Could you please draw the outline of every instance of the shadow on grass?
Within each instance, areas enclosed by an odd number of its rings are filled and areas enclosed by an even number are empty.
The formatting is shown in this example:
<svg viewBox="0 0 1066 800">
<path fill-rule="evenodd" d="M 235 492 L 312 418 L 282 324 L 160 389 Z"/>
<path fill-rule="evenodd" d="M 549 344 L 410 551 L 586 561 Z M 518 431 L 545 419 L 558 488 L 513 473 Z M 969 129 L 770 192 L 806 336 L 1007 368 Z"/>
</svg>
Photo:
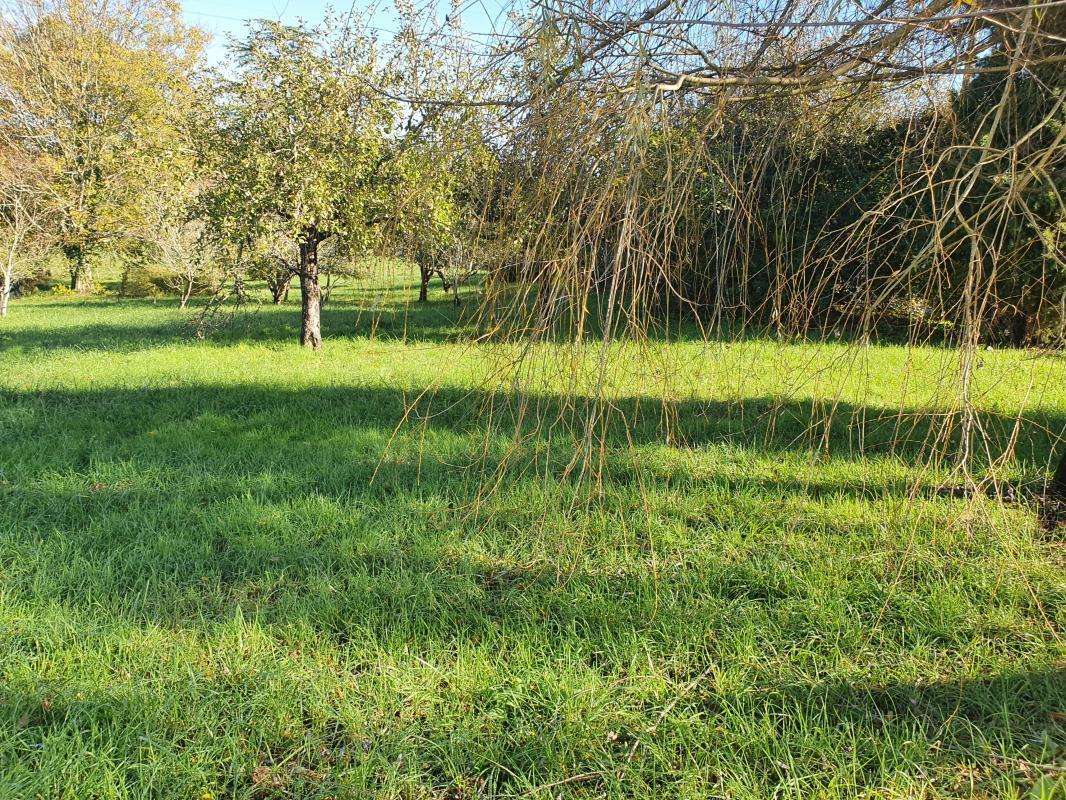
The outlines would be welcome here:
<svg viewBox="0 0 1066 800">
<path fill-rule="evenodd" d="M 19 309 L 45 315 L 51 310 L 96 313 L 95 318 L 67 326 L 41 326 L 10 331 L 0 330 L 0 351 L 15 348 L 31 352 L 66 350 L 114 352 L 127 352 L 195 341 L 197 308 L 180 311 L 174 299 L 144 300 L 90 298 L 82 301 L 44 301 Z M 475 309 L 470 305 L 456 306 L 446 297 L 425 304 L 389 302 L 389 297 L 381 302 L 333 299 L 322 311 L 322 326 L 327 348 L 329 341 L 357 336 L 445 343 L 458 341 L 469 328 L 469 318 Z M 291 303 L 280 305 L 252 302 L 231 316 L 228 311 L 208 326 L 206 336 L 209 343 L 223 345 L 241 342 L 265 344 L 298 344 L 300 305 Z M 113 323 L 102 321 L 103 316 L 120 306 L 125 311 L 168 315 L 165 319 L 143 323 L 124 313 L 123 318 Z"/>
<path fill-rule="evenodd" d="M 404 296 L 415 288 L 401 284 L 385 287 L 354 287 L 343 297 L 331 300 L 322 311 L 324 343 L 355 337 L 445 343 L 468 342 L 481 320 L 477 295 L 467 288 L 457 306 L 452 297 L 437 290 L 426 304 Z M 168 314 L 166 320 L 140 323 L 126 316 L 119 322 L 89 321 L 70 326 L 43 326 L 6 333 L 0 328 L 0 353 L 11 347 L 33 352 L 60 350 L 126 352 L 194 341 L 197 336 L 197 306 L 204 302 L 196 298 L 188 310 L 180 311 L 174 298 L 155 299 L 89 298 L 82 300 L 46 300 L 32 305 L 34 312 L 87 310 L 106 313 L 111 308 Z M 258 296 L 233 314 L 228 310 L 205 328 L 207 341 L 221 346 L 241 342 L 274 345 L 296 345 L 299 332 L 299 303 L 274 305 Z M 702 330 L 692 319 L 671 319 L 668 329 L 655 323 L 642 333 L 651 342 L 706 342 L 778 341 L 769 331 L 754 326 L 730 332 Z M 551 331 L 538 333 L 537 340 L 558 343 L 571 342 L 573 331 L 565 321 L 559 321 Z M 848 339 L 815 332 L 807 339 L 789 339 L 792 344 L 811 343 L 847 344 Z M 595 341 L 600 334 L 595 318 L 585 326 L 585 341 Z M 903 340 L 887 339 L 886 344 L 903 344 Z M 926 347 L 944 346 L 933 342 Z M 1062 357 L 1053 353 L 1045 357 Z"/>
<path fill-rule="evenodd" d="M 1016 643 L 1014 626 L 1038 617 L 1033 598 L 1040 596 L 1055 619 L 1054 594 L 1045 582 L 1001 581 L 998 545 L 936 531 L 917 543 L 915 572 L 903 572 L 875 514 L 806 524 L 789 505 L 821 497 L 908 503 L 911 479 L 870 475 L 856 459 L 860 431 L 865 455 L 891 455 L 905 471 L 917 464 L 939 416 L 918 414 L 901 426 L 887 409 L 843 406 L 826 422 L 812 404 L 769 397 L 734 403 L 678 403 L 673 455 L 724 445 L 702 468 L 654 457 L 662 438 L 659 401 L 621 400 L 604 426 L 606 510 L 583 513 L 579 502 L 595 484 L 566 471 L 589 399 L 443 390 L 417 403 L 403 426 L 395 427 L 414 398 L 400 390 L 362 386 L 285 390 L 262 385 L 0 393 L 0 567 L 6 599 L 25 609 L 64 609 L 64 629 L 91 640 L 117 621 L 210 634 L 241 614 L 283 630 L 300 626 L 342 653 L 401 643 L 405 654 L 431 646 L 509 647 L 545 660 L 575 658 L 613 687 L 650 656 L 677 664 L 675 705 L 639 704 L 614 710 L 635 725 L 600 731 L 572 774 L 587 774 L 590 791 L 642 774 L 669 795 L 670 748 L 689 747 L 707 770 L 722 768 L 723 753 L 770 786 L 787 786 L 804 768 L 876 790 L 885 780 L 937 768 L 960 794 L 987 780 L 982 763 L 1029 786 L 1042 769 L 1062 753 L 1062 733 L 1053 716 L 1066 705 L 1066 679 L 1061 668 L 1004 673 L 988 679 L 901 683 L 786 680 L 753 672 L 748 688 L 726 690 L 700 678 L 709 658 L 728 663 L 804 646 L 797 663 L 860 663 L 921 650 L 938 665 L 986 640 Z M 520 794 L 519 777 L 531 770 L 568 779 L 519 728 L 558 725 L 554 704 L 523 685 L 525 710 L 498 710 L 494 762 L 472 745 L 450 755 L 416 746 L 424 781 L 447 788 L 453 766 L 485 779 L 491 794 Z M 132 682 L 81 701 L 69 691 L 51 702 L 0 688 L 27 741 L 57 739 L 90 725 L 107 737 L 143 727 L 158 739 L 158 702 Z M 301 722 L 309 754 L 341 748 L 362 753 L 364 732 L 345 740 L 346 721 L 339 717 Z M 1027 424 L 1019 442 L 1030 467 L 1045 461 L 1066 416 L 1046 415 Z M 244 685 L 207 682 L 190 703 L 245 702 L 259 677 L 249 674 Z M 850 468 L 806 482 L 795 473 L 814 450 Z M 35 626 L 20 622 L 4 640 L 13 652 L 38 653 Z M 481 456 L 488 472 L 503 474 L 498 494 L 477 507 Z M 250 769 L 231 770 L 234 797 L 254 792 Z M 981 422 L 1004 442 L 1014 419 L 987 414 Z M 461 722 L 476 730 L 482 710 L 471 708 Z M 387 764 L 399 754 L 374 741 Z M 635 463 L 628 443 L 648 449 Z M 663 501 L 647 514 L 646 496 Z M 435 729 L 418 742 L 450 735 Z"/>
<path fill-rule="evenodd" d="M 903 425 L 886 409 L 841 406 L 829 421 L 810 403 L 758 397 L 740 406 L 712 401 L 676 404 L 672 448 L 664 451 L 659 401 L 621 400 L 600 430 L 608 448 L 593 456 L 597 469 L 591 477 L 574 468 L 575 440 L 591 400 L 447 390 L 420 399 L 390 388 L 338 387 L 286 390 L 255 385 L 232 386 L 0 393 L 0 499 L 10 535 L 23 541 L 63 534 L 57 545 L 80 550 L 85 565 L 117 563 L 112 554 L 133 546 L 148 560 L 127 564 L 107 580 L 118 596 L 137 596 L 153 575 L 179 575 L 186 586 L 206 579 L 220 587 L 294 569 L 310 580 L 321 567 L 343 583 L 346 562 L 371 578 L 400 572 L 417 583 L 421 574 L 442 582 L 423 610 L 475 596 L 486 620 L 503 607 L 500 591 L 520 605 L 522 593 L 535 585 L 571 621 L 574 601 L 556 563 L 513 573 L 488 563 L 441 560 L 439 533 L 489 526 L 505 537 L 507 530 L 569 524 L 571 510 L 599 491 L 640 532 L 643 496 L 682 492 L 704 497 L 664 522 L 692 529 L 761 523 L 771 529 L 780 522 L 782 499 L 911 502 L 918 466 L 939 416 L 914 416 Z M 784 575 L 774 575 L 772 559 L 754 573 L 750 565 L 726 565 L 708 577 L 721 599 L 783 600 Z M 1066 417 L 1050 414 L 1026 424 L 1017 450 L 1031 471 L 1047 461 L 1054 441 L 1050 431 L 1064 429 Z M 619 577 L 589 575 L 625 598 L 627 582 L 653 595 L 649 576 L 622 571 Z M 802 478 L 797 473 L 814 451 L 839 462 L 831 477 Z M 861 440 L 864 456 L 885 456 L 897 469 L 871 474 L 857 459 Z M 986 414 L 983 428 L 1007 438 L 1015 420 Z M 706 447 L 725 448 L 694 467 L 684 459 Z M 428 545 L 421 551 L 402 532 L 414 530 Z M 495 482 L 498 496 L 486 499 L 482 487 Z M 559 508 L 555 524 L 542 515 L 548 507 Z M 629 444 L 649 450 L 636 459 Z M 926 486 L 922 496 L 935 497 L 935 486 Z"/>
<path fill-rule="evenodd" d="M 22 391 L 0 390 L 0 400 L 25 423 L 2 431 L 8 447 L 59 435 L 61 444 L 90 453 L 102 444 L 89 433 L 103 427 L 110 432 L 105 449 L 171 425 L 188 441 L 212 447 L 203 454 L 225 461 L 237 456 L 246 464 L 273 463 L 289 443 L 312 455 L 307 463 L 319 466 L 323 457 L 313 455 L 316 445 L 348 430 L 371 431 L 390 437 L 394 431 L 434 430 L 476 438 L 479 452 L 484 438 L 508 445 L 516 443 L 545 456 L 549 473 L 573 460 L 575 441 L 585 435 L 588 417 L 596 415 L 596 443 L 603 442 L 613 456 L 624 456 L 629 447 L 667 445 L 682 451 L 714 445 L 736 445 L 766 456 L 790 451 L 830 458 L 894 457 L 907 466 L 917 466 L 936 440 L 943 446 L 945 415 L 938 410 L 900 413 L 895 409 L 774 397 L 751 397 L 736 401 L 698 400 L 679 402 L 630 395 L 604 404 L 588 396 L 436 388 L 426 392 L 379 386 L 339 386 L 290 389 L 258 384 L 209 384 L 168 388 Z M 1022 416 L 979 411 L 978 425 L 987 437 L 987 453 L 997 457 L 1019 427 L 1013 453 L 1028 468 L 1042 469 L 1066 431 L 1066 414 L 1040 409 Z M 605 477 L 620 480 L 632 466 L 631 458 L 604 458 Z M 162 442 L 141 452 L 181 458 Z M 326 460 L 332 466 L 341 455 L 364 460 L 368 453 L 330 453 Z M 812 493 L 832 491 L 833 484 L 809 484 Z M 388 453 L 373 453 L 373 462 Z"/>
</svg>

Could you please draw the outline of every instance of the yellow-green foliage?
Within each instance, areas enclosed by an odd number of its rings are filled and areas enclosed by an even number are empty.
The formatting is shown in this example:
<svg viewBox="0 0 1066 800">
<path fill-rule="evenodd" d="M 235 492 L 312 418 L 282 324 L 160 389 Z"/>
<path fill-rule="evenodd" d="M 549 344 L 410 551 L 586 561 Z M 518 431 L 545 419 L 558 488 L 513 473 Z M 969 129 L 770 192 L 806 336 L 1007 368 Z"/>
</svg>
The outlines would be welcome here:
<svg viewBox="0 0 1066 800">
<path fill-rule="evenodd" d="M 202 45 L 201 35 L 183 24 L 179 3 L 124 0 L 105 4 L 72 0 L 52 4 L 31 0 L 18 6 L 26 14 L 20 25 L 3 29 L 4 39 L 0 52 L 0 82 L 4 87 L 4 110 L 14 123 L 5 130 L 6 145 L 25 151 L 39 172 L 42 218 L 67 252 L 88 255 L 101 246 L 138 235 L 157 197 L 167 192 L 167 183 L 188 180 L 192 150 L 185 144 L 185 119 L 193 97 L 189 77 Z"/>
<path fill-rule="evenodd" d="M 130 268 L 124 273 L 121 288 L 121 295 L 132 298 L 159 297 L 165 294 L 174 292 L 177 288 L 174 275 L 167 270 L 149 265 L 137 265 Z"/>
</svg>

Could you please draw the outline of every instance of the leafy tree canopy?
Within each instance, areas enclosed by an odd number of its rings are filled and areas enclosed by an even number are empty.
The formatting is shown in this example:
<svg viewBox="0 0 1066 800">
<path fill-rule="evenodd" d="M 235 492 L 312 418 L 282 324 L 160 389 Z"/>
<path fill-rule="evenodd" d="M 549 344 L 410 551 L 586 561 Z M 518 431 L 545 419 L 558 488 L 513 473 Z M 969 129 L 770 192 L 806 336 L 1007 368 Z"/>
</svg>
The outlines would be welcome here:
<svg viewBox="0 0 1066 800">
<path fill-rule="evenodd" d="M 190 77 L 202 50 L 203 35 L 182 23 L 179 2 L 79 0 L 21 0 L 7 18 L 0 33 L 0 114 L 6 121 L 2 133 L 8 146 L 30 154 L 41 171 L 48 220 L 58 242 L 72 258 L 72 279 L 75 284 L 88 283 L 84 258 L 103 243 L 117 247 L 141 230 L 152 201 L 169 181 L 181 181 L 192 155 L 185 137 L 185 118 L 192 96 Z"/>
</svg>

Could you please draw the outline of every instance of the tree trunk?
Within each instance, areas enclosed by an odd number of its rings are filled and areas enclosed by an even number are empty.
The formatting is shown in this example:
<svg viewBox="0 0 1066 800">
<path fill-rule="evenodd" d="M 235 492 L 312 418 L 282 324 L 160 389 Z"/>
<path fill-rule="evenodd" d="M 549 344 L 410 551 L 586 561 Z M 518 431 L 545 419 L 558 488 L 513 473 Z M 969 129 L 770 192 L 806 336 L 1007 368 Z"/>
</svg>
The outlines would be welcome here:
<svg viewBox="0 0 1066 800">
<path fill-rule="evenodd" d="M 194 283 L 192 278 L 186 277 L 185 284 L 182 291 L 180 303 L 180 308 L 184 309 L 186 308 L 194 288 Z"/>
<path fill-rule="evenodd" d="M 5 274 L 3 278 L 3 283 L 0 287 L 0 317 L 6 317 L 8 311 L 8 307 L 12 285 L 11 274 Z"/>
<path fill-rule="evenodd" d="M 420 272 L 421 280 L 419 292 L 418 302 L 427 302 L 428 298 L 428 287 L 432 272 L 424 268 L 420 268 Z"/>
<path fill-rule="evenodd" d="M 1013 347 L 1024 348 L 1028 341 L 1029 321 L 1027 315 L 1020 309 L 1016 309 L 1011 320 L 1011 335 Z"/>
<path fill-rule="evenodd" d="M 280 305 L 287 299 L 291 278 L 286 278 L 277 284 L 273 291 L 273 303 L 276 305 Z"/>
<path fill-rule="evenodd" d="M 318 246 L 319 240 L 316 233 L 309 233 L 300 245 L 300 280 L 302 309 L 300 342 L 302 346 L 315 350 L 321 349 L 322 342 L 321 333 L 321 292 L 319 284 Z"/>
<path fill-rule="evenodd" d="M 268 285 L 271 291 L 273 304 L 280 305 L 287 300 L 292 277 L 290 273 L 287 277 L 279 277 L 268 279 Z"/>
<path fill-rule="evenodd" d="M 70 248 L 68 253 L 73 256 L 73 263 L 71 267 L 71 278 L 70 289 L 79 293 L 86 294 L 92 290 L 93 284 L 91 269 L 85 261 L 85 248 L 79 244 Z"/>
</svg>

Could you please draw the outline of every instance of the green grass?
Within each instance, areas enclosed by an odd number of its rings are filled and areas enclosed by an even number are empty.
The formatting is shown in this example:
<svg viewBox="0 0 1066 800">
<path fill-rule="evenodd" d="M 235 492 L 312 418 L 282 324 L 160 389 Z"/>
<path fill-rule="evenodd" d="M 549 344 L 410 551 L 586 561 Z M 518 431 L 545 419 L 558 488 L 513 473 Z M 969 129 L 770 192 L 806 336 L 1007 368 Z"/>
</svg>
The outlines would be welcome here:
<svg viewBox="0 0 1066 800">
<path fill-rule="evenodd" d="M 354 286 L 326 310 L 326 351 L 309 355 L 295 346 L 296 309 L 257 308 L 203 343 L 190 338 L 174 302 L 44 297 L 18 301 L 0 328 L 0 798 L 439 798 L 508 797 L 817 798 L 1062 797 L 1066 764 L 1066 607 L 1061 534 L 1040 530 L 1031 506 L 951 499 L 935 493 L 944 471 L 923 466 L 923 447 L 951 396 L 941 376 L 955 357 L 949 350 L 682 341 L 625 352 L 606 381 L 613 407 L 594 475 L 572 470 L 571 397 L 559 347 L 544 345 L 534 376 L 518 389 L 497 372 L 508 353 L 459 343 L 460 313 L 443 298 L 417 309 L 408 290 Z M 1024 401 L 1026 418 L 1007 475 L 1038 481 L 1066 421 L 1066 370 L 1058 359 L 997 350 L 983 354 L 978 399 L 989 438 L 1001 448 Z M 830 423 L 809 427 L 829 405 L 838 411 Z M 664 406 L 675 421 L 667 438 L 660 423 Z M 576 355 L 575 386 L 589 377 Z"/>
</svg>

